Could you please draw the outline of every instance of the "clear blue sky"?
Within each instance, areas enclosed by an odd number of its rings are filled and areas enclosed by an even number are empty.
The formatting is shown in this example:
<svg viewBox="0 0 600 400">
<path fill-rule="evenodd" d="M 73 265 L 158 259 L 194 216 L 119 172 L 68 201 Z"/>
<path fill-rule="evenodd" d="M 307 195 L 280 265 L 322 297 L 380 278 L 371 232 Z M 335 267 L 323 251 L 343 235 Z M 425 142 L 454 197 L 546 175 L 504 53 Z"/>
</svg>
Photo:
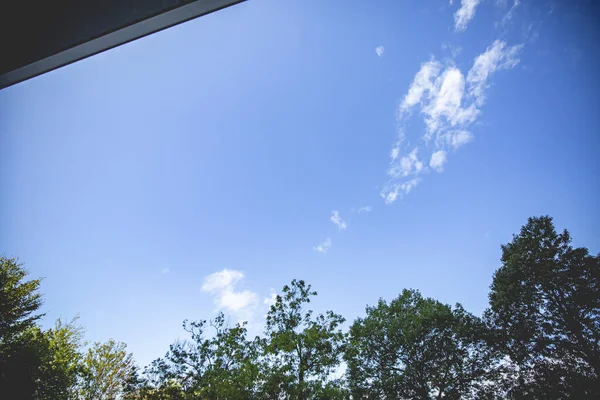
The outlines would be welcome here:
<svg viewBox="0 0 600 400">
<path fill-rule="evenodd" d="M 163 354 L 174 339 L 182 335 L 181 320 L 211 318 L 219 307 L 234 318 L 249 318 L 258 332 L 270 294 L 294 278 L 306 279 L 319 293 L 315 310 L 332 309 L 352 320 L 380 297 L 391 299 L 404 288 L 415 288 L 446 303 L 460 302 L 477 315 L 485 309 L 493 271 L 499 266 L 500 248 L 532 216 L 550 213 L 559 229 L 569 228 L 577 244 L 599 252 L 600 62 L 598 8 L 589 2 L 499 1 L 402 1 L 288 2 L 252 0 L 109 51 L 0 91 L 0 253 L 21 258 L 34 277 L 43 276 L 45 327 L 61 316 L 67 319 L 79 313 L 89 340 L 125 340 L 142 365 Z"/>
</svg>

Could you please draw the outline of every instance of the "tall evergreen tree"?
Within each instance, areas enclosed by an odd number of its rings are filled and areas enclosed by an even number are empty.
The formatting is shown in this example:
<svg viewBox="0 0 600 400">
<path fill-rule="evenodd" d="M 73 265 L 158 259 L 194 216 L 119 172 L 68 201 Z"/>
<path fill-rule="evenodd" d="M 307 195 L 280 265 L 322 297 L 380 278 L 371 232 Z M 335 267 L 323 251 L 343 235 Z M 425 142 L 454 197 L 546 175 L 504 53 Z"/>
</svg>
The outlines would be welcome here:
<svg viewBox="0 0 600 400">
<path fill-rule="evenodd" d="M 502 246 L 502 266 L 495 272 L 490 294 L 490 308 L 485 315 L 497 331 L 497 341 L 518 370 L 511 394 L 514 398 L 578 398 L 600 398 L 600 258 L 589 254 L 588 249 L 572 247 L 570 233 L 565 230 L 561 233 L 557 232 L 549 215 L 529 219 L 512 241 Z"/>
</svg>

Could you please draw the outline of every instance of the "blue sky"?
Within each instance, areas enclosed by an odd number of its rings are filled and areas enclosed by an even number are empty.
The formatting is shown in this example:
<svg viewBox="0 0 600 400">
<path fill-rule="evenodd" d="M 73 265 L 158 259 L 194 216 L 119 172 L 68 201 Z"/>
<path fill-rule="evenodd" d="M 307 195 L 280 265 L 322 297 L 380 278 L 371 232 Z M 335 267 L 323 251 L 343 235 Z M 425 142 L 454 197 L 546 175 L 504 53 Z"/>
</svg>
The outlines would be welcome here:
<svg viewBox="0 0 600 400">
<path fill-rule="evenodd" d="M 600 71 L 598 7 L 589 2 L 511 1 L 405 1 L 287 2 L 252 0 L 131 43 L 0 91 L 0 253 L 21 258 L 34 277 L 44 276 L 46 327 L 57 317 L 70 318 L 78 313 L 90 340 L 124 340 L 142 365 L 163 354 L 174 339 L 182 336 L 181 320 L 211 318 L 219 308 L 234 319 L 250 319 L 252 332 L 259 332 L 271 294 L 296 277 L 307 280 L 319 293 L 315 310 L 333 309 L 352 321 L 380 297 L 391 299 L 404 288 L 415 288 L 446 303 L 460 302 L 476 315 L 484 311 L 493 271 L 499 266 L 500 248 L 532 216 L 550 213 L 559 229 L 569 228 L 576 244 L 600 251 L 599 213 Z"/>
</svg>

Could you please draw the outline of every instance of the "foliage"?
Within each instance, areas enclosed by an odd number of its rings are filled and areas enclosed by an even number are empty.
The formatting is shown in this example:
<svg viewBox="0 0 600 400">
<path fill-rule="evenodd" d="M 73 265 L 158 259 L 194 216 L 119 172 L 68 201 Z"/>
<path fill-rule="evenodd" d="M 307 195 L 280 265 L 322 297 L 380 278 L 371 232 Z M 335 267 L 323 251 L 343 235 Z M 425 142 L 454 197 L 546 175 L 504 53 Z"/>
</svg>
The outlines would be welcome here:
<svg viewBox="0 0 600 400">
<path fill-rule="evenodd" d="M 78 350 L 81 344 L 82 332 L 81 328 L 75 324 L 76 318 L 66 325 L 60 319 L 56 322 L 55 327 L 47 331 L 43 331 L 38 327 L 31 328 L 21 336 L 19 343 L 9 357 L 6 364 L 6 372 L 0 383 L 0 392 L 18 394 L 26 399 L 47 400 L 65 400 L 76 399 L 76 391 L 77 380 L 80 370 L 81 355 Z"/>
<path fill-rule="evenodd" d="M 367 307 L 365 316 L 355 320 L 347 334 L 342 332 L 343 317 L 331 311 L 315 316 L 309 306 L 316 292 L 302 280 L 294 280 L 284 288 L 267 313 L 264 336 L 249 340 L 246 323 L 230 325 L 222 313 L 210 321 L 184 321 L 183 327 L 190 339 L 173 343 L 166 355 L 154 361 L 141 372 L 124 344 L 113 340 L 94 344 L 85 355 L 81 353 L 82 330 L 74 320 L 66 325 L 59 320 L 53 328 L 45 331 L 37 325 L 41 296 L 38 292 L 39 280 L 24 281 L 28 274 L 14 259 L 0 258 L 0 397 L 14 399 L 58 400 L 85 399 L 162 400 L 221 399 L 273 400 L 468 399 L 600 399 L 600 257 L 588 254 L 588 249 L 572 247 L 569 232 L 556 233 L 550 217 L 530 218 L 512 241 L 502 247 L 502 265 L 495 273 L 489 297 L 490 307 L 481 319 L 469 313 L 459 304 L 453 307 L 422 296 L 417 290 L 405 290 L 389 303 L 382 299 L 374 306 Z"/>
<path fill-rule="evenodd" d="M 43 315 L 36 312 L 42 304 L 41 295 L 38 291 L 40 283 L 39 279 L 24 281 L 29 273 L 14 259 L 0 257 L 0 393 L 19 393 L 23 398 L 48 399 L 70 399 L 74 397 L 79 365 L 80 355 L 78 350 L 81 343 L 82 331 L 75 323 L 75 319 L 66 325 L 59 319 L 53 328 L 44 332 L 35 324 Z"/>
<path fill-rule="evenodd" d="M 18 336 L 29 330 L 42 315 L 36 313 L 42 303 L 41 296 L 38 292 L 40 281 L 39 279 L 25 281 L 28 273 L 16 259 L 0 256 L 0 373 L 2 373 L 2 364 L 10 352 L 13 344 L 17 344 L 18 340 Z"/>
<path fill-rule="evenodd" d="M 502 247 L 502 265 L 495 273 L 490 294 L 490 309 L 485 314 L 497 331 L 496 341 L 518 368 L 518 379 L 512 392 L 514 397 L 553 398 L 563 398 L 571 396 L 578 398 L 600 398 L 600 260 L 598 256 L 590 256 L 586 248 L 572 248 L 568 231 L 557 233 L 550 217 L 544 216 L 537 218 L 531 218 L 511 242 Z"/>
<path fill-rule="evenodd" d="M 135 367 L 132 354 L 126 352 L 126 344 L 111 339 L 105 343 L 96 342 L 88 351 L 83 360 L 82 371 L 82 375 L 79 389 L 81 397 L 87 400 L 102 400 L 115 399 L 123 391 L 135 372 Z"/>
<path fill-rule="evenodd" d="M 348 366 L 349 384 L 355 399 L 396 399 L 400 398 L 423 399 L 438 398 L 455 399 L 481 397 L 484 380 L 490 376 L 492 358 L 484 340 L 484 327 L 480 320 L 467 312 L 458 304 L 454 309 L 429 298 L 423 298 L 418 291 L 404 290 L 401 295 L 390 303 L 380 300 L 376 307 L 367 307 L 367 316 L 356 320 L 350 329 L 348 349 L 345 355 Z"/>
<path fill-rule="evenodd" d="M 253 397 L 254 383 L 258 375 L 258 368 L 255 362 L 257 355 L 257 346 L 247 340 L 246 323 L 229 327 L 222 312 L 213 321 L 184 321 L 183 327 L 191 336 L 191 340 L 174 343 L 165 357 L 154 361 L 146 371 L 146 383 L 139 392 L 154 393 L 169 393 L 170 397 L 199 398 L 249 399 Z M 215 329 L 214 336 L 205 339 L 205 331 L 208 325 Z"/>
<path fill-rule="evenodd" d="M 290 286 L 284 286 L 282 295 L 277 296 L 267 315 L 266 324 L 265 354 L 268 367 L 264 376 L 266 396 L 273 397 L 281 395 L 280 391 L 287 393 L 290 398 L 302 400 L 314 397 L 315 394 L 323 390 L 331 373 L 339 364 L 344 348 L 344 336 L 339 327 L 345 321 L 343 317 L 330 311 L 313 318 L 313 310 L 305 310 L 305 307 L 317 293 L 302 280 L 293 280 Z"/>
</svg>

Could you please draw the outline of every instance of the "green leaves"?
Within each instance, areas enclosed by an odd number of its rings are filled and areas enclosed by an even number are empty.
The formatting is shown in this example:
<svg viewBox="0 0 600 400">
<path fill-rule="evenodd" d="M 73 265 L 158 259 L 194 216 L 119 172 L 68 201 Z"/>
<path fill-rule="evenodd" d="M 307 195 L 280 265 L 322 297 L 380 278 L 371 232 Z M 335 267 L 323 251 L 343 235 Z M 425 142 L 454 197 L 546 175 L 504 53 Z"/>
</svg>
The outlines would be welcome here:
<svg viewBox="0 0 600 400">
<path fill-rule="evenodd" d="M 198 398 L 249 399 L 253 397 L 254 384 L 259 372 L 255 362 L 257 355 L 257 343 L 247 341 L 245 324 L 237 324 L 232 327 L 229 326 L 223 314 L 219 314 L 213 321 L 184 321 L 183 326 L 192 339 L 174 343 L 164 358 L 156 360 L 145 372 L 147 379 L 144 388 L 138 392 L 161 393 L 169 392 L 171 396 L 176 395 L 185 398 Z M 205 337 L 205 330 L 212 328 L 213 337 Z"/>
<path fill-rule="evenodd" d="M 17 399 L 126 399 L 130 400 L 255 399 L 317 400 L 368 399 L 531 399 L 600 398 L 600 260 L 585 248 L 572 248 L 569 232 L 556 232 L 550 216 L 529 219 L 512 241 L 502 246 L 502 266 L 495 272 L 489 296 L 490 306 L 482 319 L 468 312 L 459 304 L 451 306 L 423 296 L 416 290 L 403 290 L 398 297 L 388 302 L 381 298 L 375 306 L 366 306 L 366 316 L 357 318 L 345 334 L 341 328 L 346 319 L 330 310 L 316 316 L 310 306 L 317 293 L 304 280 L 294 280 L 283 288 L 266 315 L 264 336 L 250 340 L 247 335 L 246 323 L 231 325 L 222 313 L 212 320 L 184 321 L 183 326 L 190 338 L 173 343 L 165 356 L 154 361 L 140 374 L 125 344 L 113 340 L 94 344 L 85 355 L 81 353 L 82 330 L 74 320 L 66 324 L 59 320 L 51 330 L 43 331 L 36 325 L 42 296 L 38 293 L 39 280 L 26 281 L 27 273 L 15 260 L 0 257 L 0 394 L 17 393 Z M 341 375 L 342 359 L 347 364 L 345 374 Z"/>
<path fill-rule="evenodd" d="M 0 256 L 0 363 L 7 354 L 19 335 L 23 334 L 26 330 L 34 326 L 35 322 L 44 315 L 42 314 L 36 314 L 36 312 L 42 304 L 41 294 L 38 293 L 40 283 L 40 279 L 25 281 L 28 273 L 17 260 Z"/>
<path fill-rule="evenodd" d="M 267 366 L 264 379 L 269 390 L 279 389 L 296 399 L 311 399 L 326 386 L 328 377 L 334 368 L 338 366 L 343 352 L 345 337 L 339 326 L 346 320 L 339 315 L 329 311 L 314 318 L 312 310 L 306 310 L 305 307 L 317 293 L 302 280 L 293 280 L 290 286 L 284 286 L 282 296 L 277 296 L 275 303 L 270 308 L 266 321 L 265 362 Z M 270 396 L 279 396 L 281 393 L 269 393 Z M 269 367 L 274 365 L 281 366 L 272 370 Z M 276 381 L 280 386 L 273 385 Z"/>
<path fill-rule="evenodd" d="M 38 292 L 40 280 L 24 281 L 28 274 L 16 260 L 0 257 L 0 393 L 16 393 L 24 398 L 47 399 L 74 399 L 80 358 L 79 349 L 82 335 L 81 330 L 75 323 L 76 319 L 67 324 L 59 320 L 53 328 L 45 332 L 35 325 L 42 314 L 35 314 L 41 305 L 41 296 Z"/>
<path fill-rule="evenodd" d="M 116 399 L 123 391 L 127 384 L 135 373 L 135 367 L 132 354 L 126 351 L 126 344 L 111 339 L 105 343 L 96 342 L 88 351 L 82 361 L 82 375 L 79 390 L 80 395 L 85 399 L 94 400 Z"/>
<path fill-rule="evenodd" d="M 429 298 L 424 298 L 416 290 L 404 290 L 401 295 L 390 303 L 380 300 L 376 307 L 367 307 L 367 316 L 356 320 L 350 329 L 348 348 L 345 354 L 348 370 L 349 386 L 355 398 L 378 399 L 417 398 L 421 399 L 440 398 L 469 398 L 479 392 L 479 384 L 489 375 L 491 356 L 481 335 L 481 322 L 458 305 L 454 309 Z"/>
</svg>

